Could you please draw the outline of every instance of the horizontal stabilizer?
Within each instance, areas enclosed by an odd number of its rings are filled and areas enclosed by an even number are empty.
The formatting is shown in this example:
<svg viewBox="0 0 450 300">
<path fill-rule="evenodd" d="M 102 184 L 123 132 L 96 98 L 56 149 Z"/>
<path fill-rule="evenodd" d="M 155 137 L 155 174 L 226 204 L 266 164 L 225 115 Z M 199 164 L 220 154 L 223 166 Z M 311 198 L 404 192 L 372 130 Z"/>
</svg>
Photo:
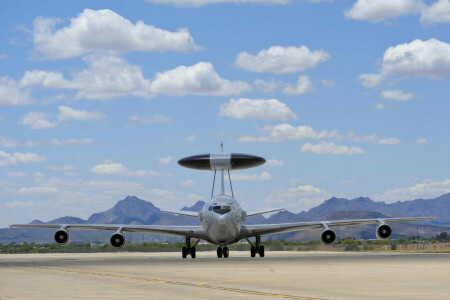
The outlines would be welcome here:
<svg viewBox="0 0 450 300">
<path fill-rule="evenodd" d="M 285 210 L 285 208 L 278 208 L 280 209 L 275 209 L 271 210 L 258 212 L 252 213 L 247 214 L 247 218 L 248 217 L 259 215 L 270 213 L 281 211 Z"/>
<path fill-rule="evenodd" d="M 165 211 L 161 210 L 162 213 L 167 213 L 171 214 L 180 215 L 191 217 L 198 218 L 198 214 L 197 212 L 181 211 L 175 212 L 169 211 Z"/>
</svg>

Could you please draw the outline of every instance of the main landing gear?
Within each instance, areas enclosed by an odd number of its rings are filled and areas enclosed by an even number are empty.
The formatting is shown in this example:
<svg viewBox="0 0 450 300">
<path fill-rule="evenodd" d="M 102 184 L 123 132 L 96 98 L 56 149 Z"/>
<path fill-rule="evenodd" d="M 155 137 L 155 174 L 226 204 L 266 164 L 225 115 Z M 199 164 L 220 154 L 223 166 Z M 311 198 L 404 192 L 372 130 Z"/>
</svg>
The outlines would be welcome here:
<svg viewBox="0 0 450 300">
<path fill-rule="evenodd" d="M 260 236 L 256 236 L 256 239 L 255 244 L 252 244 L 248 238 L 247 240 L 251 245 L 251 247 L 250 251 L 251 257 L 255 257 L 258 253 L 260 257 L 264 257 L 265 254 L 263 245 L 260 245 L 261 241 Z"/>
<path fill-rule="evenodd" d="M 229 249 L 226 245 L 225 247 L 218 247 L 217 250 L 217 256 L 218 258 L 222 258 L 223 255 L 224 258 L 228 258 L 229 256 Z"/>
<path fill-rule="evenodd" d="M 186 237 L 186 246 L 182 247 L 182 258 L 186 258 L 188 254 L 189 256 L 190 254 L 191 258 L 196 258 L 196 250 L 195 246 L 197 245 L 200 240 L 197 240 L 191 248 L 190 241 L 190 237 Z"/>
</svg>

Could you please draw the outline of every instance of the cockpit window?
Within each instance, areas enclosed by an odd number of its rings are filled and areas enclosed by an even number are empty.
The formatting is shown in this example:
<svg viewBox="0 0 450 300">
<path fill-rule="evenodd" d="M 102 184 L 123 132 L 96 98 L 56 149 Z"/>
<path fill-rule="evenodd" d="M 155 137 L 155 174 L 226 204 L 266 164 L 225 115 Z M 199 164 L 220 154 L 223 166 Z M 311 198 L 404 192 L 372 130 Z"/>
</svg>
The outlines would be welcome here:
<svg viewBox="0 0 450 300">
<path fill-rule="evenodd" d="M 217 205 L 216 205 L 212 207 L 212 209 L 215 213 L 220 214 L 222 215 L 227 213 L 231 211 L 231 206 L 227 205 L 221 205 L 223 206 Z"/>
</svg>

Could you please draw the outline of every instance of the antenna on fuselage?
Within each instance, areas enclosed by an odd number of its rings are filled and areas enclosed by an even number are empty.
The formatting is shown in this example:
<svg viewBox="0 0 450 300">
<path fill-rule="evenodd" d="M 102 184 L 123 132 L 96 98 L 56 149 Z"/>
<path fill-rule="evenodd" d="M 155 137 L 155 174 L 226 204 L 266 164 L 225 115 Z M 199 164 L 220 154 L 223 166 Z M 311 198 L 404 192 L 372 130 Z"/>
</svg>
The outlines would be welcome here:
<svg viewBox="0 0 450 300">
<path fill-rule="evenodd" d="M 213 185 L 212 188 L 211 197 L 214 197 L 215 181 L 217 171 L 221 171 L 221 190 L 220 195 L 225 195 L 224 186 L 224 171 L 227 170 L 229 179 L 232 197 L 234 197 L 234 193 L 231 180 L 230 170 L 237 170 L 251 168 L 259 166 L 267 161 L 263 158 L 258 156 L 239 153 L 223 153 L 223 144 L 221 141 L 221 153 L 214 153 L 195 155 L 183 158 L 178 161 L 178 164 L 184 167 L 200 170 L 207 170 L 214 171 Z"/>
</svg>

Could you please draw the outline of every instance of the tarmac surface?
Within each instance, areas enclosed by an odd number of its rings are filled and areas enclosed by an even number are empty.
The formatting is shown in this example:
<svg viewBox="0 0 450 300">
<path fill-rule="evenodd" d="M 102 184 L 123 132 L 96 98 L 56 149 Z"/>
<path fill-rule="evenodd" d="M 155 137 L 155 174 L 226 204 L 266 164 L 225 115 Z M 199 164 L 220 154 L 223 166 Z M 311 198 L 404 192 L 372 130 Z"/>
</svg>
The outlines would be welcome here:
<svg viewBox="0 0 450 300">
<path fill-rule="evenodd" d="M 181 259 L 181 253 L 129 253 L 125 252 L 86 254 L 44 254 L 0 255 L 0 299 L 145 299 L 266 299 L 270 298 L 281 299 L 450 299 L 450 254 L 391 253 L 285 252 L 266 251 L 266 258 L 251 258 L 248 252 L 230 251 L 230 257 L 218 259 L 215 252 L 197 252 L 197 259 Z"/>
</svg>

